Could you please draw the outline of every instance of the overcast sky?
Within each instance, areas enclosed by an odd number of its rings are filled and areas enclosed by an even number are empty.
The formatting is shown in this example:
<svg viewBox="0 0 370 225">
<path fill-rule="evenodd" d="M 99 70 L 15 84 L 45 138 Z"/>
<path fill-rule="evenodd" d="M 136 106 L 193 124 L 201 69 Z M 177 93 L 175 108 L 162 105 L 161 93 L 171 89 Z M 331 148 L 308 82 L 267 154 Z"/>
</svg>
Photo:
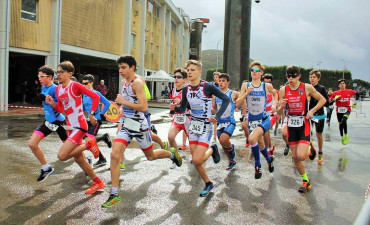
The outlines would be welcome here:
<svg viewBox="0 0 370 225">
<path fill-rule="evenodd" d="M 336 69 L 341 70 L 345 67 L 352 72 L 352 77 L 370 81 L 370 0 L 263 0 L 258 4 L 253 1 L 252 8 L 251 47 L 250 56 L 253 60 L 258 60 L 267 65 L 288 65 L 295 64 L 306 68 L 311 67 L 317 68 L 320 60 L 320 69 Z M 182 8 L 192 18 L 209 18 L 210 22 L 205 29 L 203 33 L 202 50 L 211 49 L 216 49 L 218 41 L 223 38 L 224 24 L 225 0 L 171 0 L 176 6 Z M 223 41 L 220 41 L 219 50 L 223 49 Z"/>
</svg>

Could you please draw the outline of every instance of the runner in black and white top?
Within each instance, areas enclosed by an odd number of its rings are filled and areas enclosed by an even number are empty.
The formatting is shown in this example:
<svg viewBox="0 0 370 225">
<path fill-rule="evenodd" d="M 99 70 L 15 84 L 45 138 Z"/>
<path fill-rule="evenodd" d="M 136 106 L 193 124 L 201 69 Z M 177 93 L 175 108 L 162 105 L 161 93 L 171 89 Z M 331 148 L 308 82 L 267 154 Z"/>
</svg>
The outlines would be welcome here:
<svg viewBox="0 0 370 225">
<path fill-rule="evenodd" d="M 215 86 L 205 81 L 201 80 L 202 66 L 201 62 L 194 60 L 189 60 L 186 67 L 188 78 L 191 84 L 183 89 L 182 99 L 179 107 L 175 107 L 177 104 L 170 104 L 170 110 L 181 113 L 185 112 L 188 102 L 191 110 L 191 121 L 189 131 L 189 136 L 190 152 L 192 155 L 192 159 L 196 169 L 206 184 L 205 188 L 200 193 L 201 197 L 207 196 L 213 188 L 213 184 L 208 177 L 203 164 L 212 154 L 214 163 L 218 163 L 220 160 L 220 156 L 217 147 L 215 148 L 208 149 L 213 133 L 213 123 L 216 123 L 227 107 L 229 103 L 229 98 L 224 94 Z M 213 118 L 211 111 L 212 109 L 212 96 L 218 96 L 222 101 L 221 107 Z"/>
</svg>

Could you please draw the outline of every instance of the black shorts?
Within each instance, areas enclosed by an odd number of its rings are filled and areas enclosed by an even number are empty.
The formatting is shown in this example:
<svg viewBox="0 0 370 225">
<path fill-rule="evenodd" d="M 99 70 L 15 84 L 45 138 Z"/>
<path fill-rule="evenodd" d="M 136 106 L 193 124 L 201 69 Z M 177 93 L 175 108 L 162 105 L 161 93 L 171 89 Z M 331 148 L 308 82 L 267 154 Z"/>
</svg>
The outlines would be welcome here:
<svg viewBox="0 0 370 225">
<path fill-rule="evenodd" d="M 348 115 L 349 118 L 350 112 L 348 111 L 345 113 L 338 113 L 337 111 L 337 118 L 339 123 L 341 123 L 344 115 Z"/>
<path fill-rule="evenodd" d="M 310 122 L 305 117 L 304 122 L 304 123 L 302 127 L 289 127 L 289 124 L 288 127 L 288 139 L 289 145 L 296 145 L 300 143 L 310 144 L 310 132 L 311 134 Z"/>
<path fill-rule="evenodd" d="M 36 128 L 34 132 L 44 137 L 48 136 L 50 134 L 54 131 L 57 132 L 58 135 L 62 141 L 68 140 L 67 139 L 68 137 L 66 131 L 63 126 L 64 125 L 67 123 L 64 121 L 59 121 L 57 120 L 52 123 L 50 123 L 45 120 L 45 121 Z"/>
<path fill-rule="evenodd" d="M 311 121 L 312 125 L 316 126 L 315 127 L 316 133 L 323 133 L 325 121 L 325 119 L 321 119 L 319 120 L 318 121 L 318 122 Z"/>
<path fill-rule="evenodd" d="M 87 121 L 88 127 L 88 129 L 87 134 L 91 134 L 90 135 L 96 136 L 99 130 L 102 123 L 102 120 L 98 120 L 96 124 L 95 125 L 91 125 L 93 124 L 89 121 Z"/>
</svg>

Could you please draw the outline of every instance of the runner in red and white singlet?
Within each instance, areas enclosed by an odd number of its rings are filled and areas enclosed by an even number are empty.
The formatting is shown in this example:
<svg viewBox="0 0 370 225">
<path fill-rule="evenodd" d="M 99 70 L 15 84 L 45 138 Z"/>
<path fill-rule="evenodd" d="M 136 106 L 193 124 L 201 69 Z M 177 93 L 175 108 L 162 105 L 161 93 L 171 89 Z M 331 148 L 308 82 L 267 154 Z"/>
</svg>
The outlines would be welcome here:
<svg viewBox="0 0 370 225">
<path fill-rule="evenodd" d="M 86 161 L 83 151 L 87 149 L 93 153 L 96 159 L 99 155 L 99 149 L 96 140 L 93 138 L 88 139 L 85 144 L 81 144 L 83 136 L 85 136 L 87 129 L 87 124 L 84 114 L 83 116 L 82 99 L 82 93 L 92 98 L 92 109 L 97 108 L 99 101 L 99 96 L 79 83 L 71 81 L 71 77 L 74 72 L 74 67 L 72 63 L 68 61 L 58 64 L 57 71 L 58 79 L 61 84 L 57 88 L 57 95 L 58 101 L 56 105 L 51 96 L 46 96 L 45 102 L 51 105 L 59 112 L 65 112 L 68 121 L 68 125 L 72 126 L 72 131 L 69 131 L 69 137 L 62 145 L 58 153 L 58 157 L 61 161 L 65 161 L 73 157 L 75 162 L 77 162 L 82 169 L 93 181 L 93 185 L 84 192 L 87 194 L 92 194 L 106 185 L 97 177 L 92 168 Z M 90 109 L 89 119 L 93 125 L 98 122 L 94 116 L 95 112 Z"/>
</svg>

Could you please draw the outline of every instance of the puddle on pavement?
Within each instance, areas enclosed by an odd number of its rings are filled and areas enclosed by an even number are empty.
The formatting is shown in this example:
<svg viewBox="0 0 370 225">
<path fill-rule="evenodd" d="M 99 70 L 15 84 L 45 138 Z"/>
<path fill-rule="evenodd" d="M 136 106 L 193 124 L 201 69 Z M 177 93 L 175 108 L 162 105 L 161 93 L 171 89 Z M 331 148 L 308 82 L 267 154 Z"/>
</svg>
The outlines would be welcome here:
<svg viewBox="0 0 370 225">
<path fill-rule="evenodd" d="M 39 117 L 35 116 L 37 117 L 9 118 L 0 118 L 0 140 L 5 140 L 11 138 L 16 138 L 29 137 L 35 128 L 43 122 L 43 118 Z"/>
</svg>

